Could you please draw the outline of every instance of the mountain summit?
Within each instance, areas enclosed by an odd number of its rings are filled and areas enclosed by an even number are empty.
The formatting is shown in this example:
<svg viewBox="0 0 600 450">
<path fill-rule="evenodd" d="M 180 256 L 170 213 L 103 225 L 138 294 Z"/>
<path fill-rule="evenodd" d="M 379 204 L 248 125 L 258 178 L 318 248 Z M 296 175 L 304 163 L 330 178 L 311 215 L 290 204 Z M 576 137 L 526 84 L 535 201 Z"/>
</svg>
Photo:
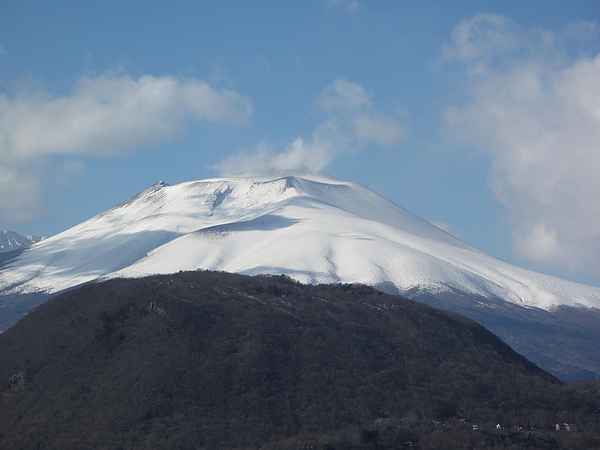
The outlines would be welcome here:
<svg viewBox="0 0 600 450">
<path fill-rule="evenodd" d="M 399 293 L 474 317 L 526 355 L 530 356 L 510 340 L 522 330 L 501 331 L 507 320 L 526 323 L 533 321 L 546 328 L 558 311 L 569 311 L 562 318 L 585 311 L 587 319 L 600 317 L 600 289 L 544 275 L 513 266 L 489 255 L 448 234 L 363 186 L 325 176 L 245 176 L 209 179 L 170 186 L 163 182 L 155 184 L 105 212 L 60 234 L 38 243 L 18 254 L 8 253 L 0 272 L 0 305 L 6 297 L 13 306 L 21 295 L 50 295 L 90 281 L 119 277 L 138 277 L 189 270 L 204 269 L 248 274 L 284 274 L 303 283 L 364 283 L 392 293 Z M 576 373 L 584 366 L 588 377 L 600 372 L 600 357 L 589 367 L 587 354 L 585 363 L 560 362 L 556 367 L 540 358 L 531 358 L 553 372 L 565 376 L 557 367 Z M 571 325 L 566 325 L 565 332 L 572 332 Z M 598 330 L 599 322 L 589 326 Z"/>
</svg>

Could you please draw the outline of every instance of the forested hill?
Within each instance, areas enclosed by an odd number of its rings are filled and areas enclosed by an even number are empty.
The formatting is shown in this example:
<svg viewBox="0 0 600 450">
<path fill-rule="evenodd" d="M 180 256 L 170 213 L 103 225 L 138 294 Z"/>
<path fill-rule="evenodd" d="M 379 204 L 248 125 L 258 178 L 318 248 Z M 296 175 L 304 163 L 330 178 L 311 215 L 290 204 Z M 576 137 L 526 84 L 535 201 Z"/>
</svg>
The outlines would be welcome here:
<svg viewBox="0 0 600 450">
<path fill-rule="evenodd" d="M 511 350 L 487 330 L 468 319 L 360 285 L 304 286 L 282 276 L 253 277 L 213 272 L 187 272 L 173 275 L 111 281 L 87 285 L 49 300 L 0 336 L 0 448 L 303 448 L 312 444 L 316 448 L 440 448 L 506 447 L 519 448 L 598 448 L 600 395 L 589 386 L 586 392 L 567 386 Z M 579 432 L 556 432 L 551 429 L 557 422 L 578 422 Z M 473 424 L 483 425 L 483 431 L 473 431 Z M 496 432 L 495 425 L 501 423 L 504 429 Z"/>
</svg>

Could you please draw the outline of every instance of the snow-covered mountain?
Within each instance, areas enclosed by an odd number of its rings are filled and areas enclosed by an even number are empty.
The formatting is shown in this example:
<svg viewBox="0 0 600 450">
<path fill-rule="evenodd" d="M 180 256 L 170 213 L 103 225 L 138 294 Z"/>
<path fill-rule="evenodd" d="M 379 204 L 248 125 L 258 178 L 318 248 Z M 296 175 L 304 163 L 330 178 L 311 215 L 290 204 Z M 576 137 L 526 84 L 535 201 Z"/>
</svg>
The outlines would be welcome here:
<svg viewBox="0 0 600 450">
<path fill-rule="evenodd" d="M 29 235 L 25 236 L 20 234 L 13 231 L 5 230 L 0 230 L 0 252 L 7 252 L 19 249 L 30 245 L 45 239 L 45 237 L 39 236 Z"/>
<path fill-rule="evenodd" d="M 489 255 L 448 234 L 361 185 L 320 176 L 246 176 L 202 180 L 171 186 L 160 182 L 105 212 L 62 233 L 37 243 L 0 264 L 0 290 L 14 305 L 20 295 L 51 294 L 94 280 L 117 277 L 134 277 L 185 270 L 207 269 L 250 274 L 284 274 L 304 283 L 363 283 L 437 302 L 446 297 L 446 309 L 464 309 L 466 298 L 474 299 L 466 307 L 498 311 L 514 308 L 555 314 L 560 308 L 600 312 L 600 289 L 571 282 L 515 267 Z M 453 308 L 459 297 L 461 308 Z"/>
<path fill-rule="evenodd" d="M 42 291 L 53 293 L 102 277 L 139 277 L 152 274 L 200 269 L 219 270 L 248 274 L 285 274 L 304 283 L 362 283 L 373 285 L 392 282 L 401 293 L 417 287 L 434 292 L 452 290 L 501 298 L 519 305 L 549 310 L 559 305 L 580 306 L 600 308 L 600 289 L 570 282 L 515 267 L 478 250 L 417 217 L 361 185 L 323 177 L 245 177 L 205 180 L 169 186 L 161 181 L 113 208 L 71 229 L 37 244 L 6 265 L 0 273 L 0 289 L 28 293 Z"/>
</svg>

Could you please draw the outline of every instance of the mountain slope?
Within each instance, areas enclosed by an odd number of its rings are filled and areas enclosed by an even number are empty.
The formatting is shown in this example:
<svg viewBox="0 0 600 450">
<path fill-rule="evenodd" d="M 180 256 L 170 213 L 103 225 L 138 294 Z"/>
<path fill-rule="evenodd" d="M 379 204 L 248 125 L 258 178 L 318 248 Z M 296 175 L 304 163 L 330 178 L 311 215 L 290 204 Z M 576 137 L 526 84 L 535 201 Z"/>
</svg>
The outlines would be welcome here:
<svg viewBox="0 0 600 450">
<path fill-rule="evenodd" d="M 510 319 L 516 313 L 517 320 L 532 321 L 531 310 L 553 314 L 561 307 L 600 318 L 600 289 L 574 283 L 515 267 L 476 249 L 415 216 L 363 186 L 323 176 L 243 176 L 188 182 L 173 186 L 158 183 L 109 210 L 67 231 L 38 243 L 7 259 L 0 268 L 0 304 L 6 313 L 15 310 L 22 295 L 43 297 L 94 280 L 118 277 L 135 277 L 186 270 L 206 269 L 249 274 L 285 274 L 305 283 L 364 283 L 391 292 L 417 295 L 425 301 L 439 301 L 443 297 L 445 309 L 457 309 L 468 298 L 465 314 L 478 313 L 483 307 L 490 311 L 487 325 L 496 332 L 493 318 L 511 305 Z M 600 375 L 600 356 L 596 350 L 587 370 Z M 568 334 L 574 331 L 568 326 L 556 331 Z M 600 339 L 593 331 L 585 339 Z M 574 366 L 583 367 L 581 360 Z M 566 369 L 574 364 L 565 362 Z M 556 355 L 559 360 L 568 356 Z"/>
<path fill-rule="evenodd" d="M 104 276 L 138 276 L 197 268 L 245 273 L 285 273 L 300 281 L 313 283 L 358 282 L 373 285 L 392 282 L 401 293 L 417 287 L 433 291 L 451 290 L 496 297 L 525 306 L 547 309 L 562 305 L 600 308 L 600 289 L 569 282 L 511 266 L 464 243 L 360 185 L 319 177 L 304 178 L 296 177 L 273 178 L 242 177 L 230 179 L 215 179 L 170 186 L 160 183 L 86 222 L 38 244 L 21 255 L 0 273 L 0 286 L 4 289 L 11 286 L 18 292 L 46 291 L 55 292 Z"/>
<path fill-rule="evenodd" d="M 575 420 L 586 432 L 586 419 L 598 405 L 595 397 L 583 398 L 523 358 L 482 327 L 467 319 L 363 286 L 303 286 L 285 277 L 248 277 L 226 273 L 190 272 L 132 280 L 113 280 L 80 288 L 50 300 L 0 337 L 0 379 L 6 380 L 0 390 L 0 448 L 35 448 L 38 443 L 54 448 L 257 448 L 271 443 L 271 448 L 321 448 L 332 440 L 337 448 L 403 448 L 407 441 L 424 443 L 422 448 L 463 448 L 463 442 L 472 442 L 471 448 L 494 447 L 501 434 L 474 433 L 455 419 L 437 427 L 432 421 L 460 417 L 477 424 L 539 427 L 541 431 L 528 437 L 506 434 L 515 446 L 534 448 L 563 437 L 548 431 L 553 422 Z M 367 431 L 381 438 L 378 445 L 366 446 Z"/>
<path fill-rule="evenodd" d="M 27 236 L 19 234 L 13 231 L 5 230 L 0 230 L 0 252 L 8 252 L 22 248 L 31 245 L 36 242 L 42 241 L 46 237 L 30 235 Z"/>
</svg>

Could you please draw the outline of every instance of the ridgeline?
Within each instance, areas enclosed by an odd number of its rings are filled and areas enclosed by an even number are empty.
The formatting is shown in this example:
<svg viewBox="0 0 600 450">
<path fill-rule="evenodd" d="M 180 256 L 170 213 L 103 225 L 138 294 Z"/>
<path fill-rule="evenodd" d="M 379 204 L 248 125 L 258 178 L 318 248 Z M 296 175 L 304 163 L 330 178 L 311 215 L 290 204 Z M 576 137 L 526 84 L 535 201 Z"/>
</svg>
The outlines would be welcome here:
<svg viewBox="0 0 600 450">
<path fill-rule="evenodd" d="M 0 336 L 0 448 L 181 448 L 331 448 L 600 448 L 600 398 L 598 384 L 566 385 L 534 365 L 472 320 L 360 285 L 303 286 L 283 276 L 255 277 L 213 272 L 186 272 L 173 275 L 109 281 L 85 286 L 48 300 Z M 555 431 L 555 423 L 577 424 L 577 431 Z"/>
</svg>

